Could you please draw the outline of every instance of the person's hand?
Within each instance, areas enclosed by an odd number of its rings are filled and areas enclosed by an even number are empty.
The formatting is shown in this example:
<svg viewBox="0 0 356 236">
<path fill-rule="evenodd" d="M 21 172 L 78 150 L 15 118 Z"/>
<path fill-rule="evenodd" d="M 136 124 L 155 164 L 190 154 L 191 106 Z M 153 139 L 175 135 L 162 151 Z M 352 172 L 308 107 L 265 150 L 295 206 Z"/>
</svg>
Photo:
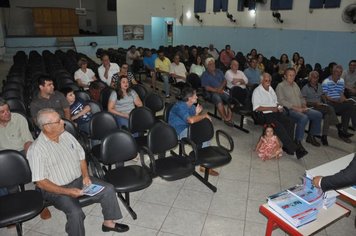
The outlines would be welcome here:
<svg viewBox="0 0 356 236">
<path fill-rule="evenodd" d="M 233 85 L 237 85 L 239 82 L 239 80 L 237 79 L 233 79 L 232 82 Z"/>
<path fill-rule="evenodd" d="M 68 188 L 67 191 L 67 195 L 71 196 L 69 197 L 77 198 L 83 195 L 83 193 L 81 189 L 75 188 Z"/>
<path fill-rule="evenodd" d="M 213 120 L 211 118 L 208 114 L 207 112 L 205 115 L 205 118 L 209 119 L 211 121 Z"/>
<path fill-rule="evenodd" d="M 271 111 L 272 109 L 272 112 L 279 112 L 279 111 L 278 107 L 272 107 Z"/>
<path fill-rule="evenodd" d="M 320 181 L 322 178 L 322 176 L 317 176 L 313 178 L 312 183 L 313 181 L 313 186 L 317 187 L 318 188 L 322 187 L 319 185 Z"/>
<path fill-rule="evenodd" d="M 196 107 L 195 112 L 196 110 L 196 114 L 202 113 L 200 112 L 204 109 L 203 108 L 199 103 Z"/>
<path fill-rule="evenodd" d="M 91 185 L 91 181 L 89 176 L 87 176 L 83 178 L 83 186 L 87 186 Z"/>
<path fill-rule="evenodd" d="M 346 98 L 342 96 L 341 98 L 340 96 L 339 102 L 342 103 L 346 101 Z"/>
<path fill-rule="evenodd" d="M 217 90 L 218 95 L 219 94 L 223 94 L 224 92 L 224 90 L 220 88 L 218 89 Z"/>
</svg>

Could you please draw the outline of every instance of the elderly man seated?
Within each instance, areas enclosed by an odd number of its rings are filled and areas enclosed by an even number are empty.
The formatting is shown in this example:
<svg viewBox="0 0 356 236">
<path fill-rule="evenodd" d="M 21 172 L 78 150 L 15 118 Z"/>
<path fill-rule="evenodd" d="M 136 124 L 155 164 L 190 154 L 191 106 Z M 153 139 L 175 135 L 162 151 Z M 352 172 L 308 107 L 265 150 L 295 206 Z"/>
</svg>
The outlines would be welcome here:
<svg viewBox="0 0 356 236">
<path fill-rule="evenodd" d="M 321 125 L 322 113 L 316 110 L 307 107 L 306 102 L 302 95 L 299 87 L 294 81 L 296 76 L 296 72 L 293 68 L 289 68 L 285 70 L 284 79 L 281 83 L 279 83 L 276 89 L 277 96 L 278 100 L 284 107 L 288 108 L 289 117 L 293 119 L 296 123 L 295 139 L 297 143 L 298 147 L 304 149 L 301 143 L 304 137 L 305 128 L 308 122 L 311 121 L 310 129 L 306 142 L 310 143 L 314 146 L 320 146 L 320 143 L 315 140 L 315 136 L 320 134 L 321 129 Z"/>
<path fill-rule="evenodd" d="M 65 229 L 68 235 L 73 236 L 84 236 L 85 232 L 84 223 L 85 215 L 79 203 L 78 197 L 83 196 L 83 187 L 88 186 L 92 183 L 104 186 L 103 190 L 94 196 L 91 197 L 93 201 L 101 204 L 104 221 L 102 225 L 102 231 L 107 232 L 111 231 L 120 232 L 124 232 L 130 230 L 127 225 L 116 223 L 113 221 L 122 218 L 115 191 L 112 185 L 93 177 L 89 176 L 84 150 L 73 136 L 64 130 L 64 122 L 55 110 L 47 108 L 39 111 L 37 115 L 37 122 L 41 132 L 38 138 L 33 142 L 28 151 L 27 156 L 32 172 L 32 180 L 41 191 L 45 200 L 50 202 L 58 209 L 66 213 L 67 221 Z"/>
<path fill-rule="evenodd" d="M 202 87 L 204 87 L 207 92 L 207 94 L 211 100 L 217 107 L 219 114 L 224 122 L 229 126 L 233 126 L 232 117 L 232 111 L 228 106 L 225 110 L 224 102 L 228 102 L 229 96 L 225 91 L 226 81 L 223 72 L 215 67 L 215 62 L 214 58 L 207 58 L 205 62 L 207 69 L 201 76 L 201 81 Z"/>
<path fill-rule="evenodd" d="M 327 138 L 330 125 L 337 125 L 339 128 L 338 121 L 335 111 L 332 106 L 324 103 L 325 99 L 325 95 L 323 93 L 321 85 L 318 82 L 319 78 L 319 74 L 316 70 L 309 73 L 308 79 L 308 83 L 302 88 L 301 92 L 307 103 L 307 107 L 312 107 L 316 110 L 321 112 L 323 115 L 323 120 L 324 120 L 323 124 L 321 141 L 323 145 L 327 146 L 328 142 Z"/>
<path fill-rule="evenodd" d="M 231 62 L 230 68 L 225 74 L 225 78 L 227 82 L 227 87 L 231 90 L 230 92 L 232 93 L 231 96 L 237 99 L 239 103 L 245 105 L 246 103 L 247 96 L 248 92 L 246 86 L 248 83 L 248 79 L 242 71 L 238 69 L 239 67 L 239 62 L 235 59 L 234 58 Z"/>
<path fill-rule="evenodd" d="M 298 160 L 307 154 L 302 148 L 297 149 L 297 145 L 295 144 L 293 140 L 295 123 L 284 113 L 286 113 L 282 106 L 278 104 L 277 97 L 275 92 L 271 86 L 271 76 L 267 73 L 263 73 L 261 83 L 254 91 L 252 97 L 253 111 L 259 113 L 259 117 L 255 117 L 257 122 L 262 124 L 267 123 L 274 123 L 276 127 L 275 128 L 276 135 L 278 136 L 283 144 L 283 148 L 286 153 L 292 155 L 296 152 Z"/>
</svg>

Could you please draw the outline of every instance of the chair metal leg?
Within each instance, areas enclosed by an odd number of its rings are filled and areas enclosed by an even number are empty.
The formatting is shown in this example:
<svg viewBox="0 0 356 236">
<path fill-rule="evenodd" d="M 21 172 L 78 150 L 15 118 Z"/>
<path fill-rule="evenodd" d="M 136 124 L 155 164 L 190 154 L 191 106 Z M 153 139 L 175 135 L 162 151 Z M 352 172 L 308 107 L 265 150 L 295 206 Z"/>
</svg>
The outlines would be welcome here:
<svg viewBox="0 0 356 236">
<path fill-rule="evenodd" d="M 201 176 L 198 172 L 194 171 L 193 174 L 194 176 L 214 192 L 218 191 L 217 190 L 217 188 L 208 181 L 209 174 L 209 170 L 207 167 L 205 170 L 204 177 Z"/>
<path fill-rule="evenodd" d="M 16 226 L 17 234 L 18 236 L 22 236 L 23 234 L 22 227 L 22 223 L 17 223 Z"/>
<path fill-rule="evenodd" d="M 240 124 L 238 125 L 234 124 L 234 127 L 246 133 L 249 133 L 249 130 L 248 130 L 244 128 L 243 129 L 243 125 L 244 115 L 239 114 L 241 115 Z M 208 112 L 208 115 L 213 117 L 219 120 L 222 120 L 221 117 L 218 116 L 217 112 L 217 108 L 215 105 L 214 109 L 214 113 Z"/>
<path fill-rule="evenodd" d="M 118 196 L 125 207 L 133 219 L 135 220 L 137 219 L 137 215 L 133 210 L 130 205 L 130 199 L 129 194 L 127 191 L 125 194 L 125 198 L 121 193 L 117 193 Z"/>
</svg>

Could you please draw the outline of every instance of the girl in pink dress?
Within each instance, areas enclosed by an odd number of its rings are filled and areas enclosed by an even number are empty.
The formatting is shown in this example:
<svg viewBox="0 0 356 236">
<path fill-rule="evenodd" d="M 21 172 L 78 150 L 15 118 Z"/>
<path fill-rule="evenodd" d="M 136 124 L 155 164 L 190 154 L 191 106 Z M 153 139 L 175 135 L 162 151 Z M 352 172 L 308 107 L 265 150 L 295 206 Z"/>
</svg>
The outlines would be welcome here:
<svg viewBox="0 0 356 236">
<path fill-rule="evenodd" d="M 258 142 L 255 150 L 257 151 L 258 155 L 263 161 L 275 158 L 278 159 L 282 156 L 282 148 L 280 142 L 278 138 L 274 133 L 274 124 L 265 124 L 264 127 L 262 136 L 260 138 L 259 142 Z"/>
</svg>

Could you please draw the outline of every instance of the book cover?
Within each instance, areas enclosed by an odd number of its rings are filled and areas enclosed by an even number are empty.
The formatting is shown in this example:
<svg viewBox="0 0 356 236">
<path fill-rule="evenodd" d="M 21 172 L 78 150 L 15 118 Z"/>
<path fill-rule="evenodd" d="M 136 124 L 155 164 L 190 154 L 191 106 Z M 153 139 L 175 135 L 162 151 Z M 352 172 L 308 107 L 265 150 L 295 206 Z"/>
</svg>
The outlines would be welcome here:
<svg viewBox="0 0 356 236">
<path fill-rule="evenodd" d="M 307 203 L 307 204 L 312 205 L 317 208 L 322 204 L 324 194 L 322 190 L 318 188 L 315 188 L 312 183 L 312 180 L 306 177 L 303 177 L 303 184 L 301 185 L 297 185 L 287 190 L 290 192 L 301 199 Z"/>
<path fill-rule="evenodd" d="M 288 191 L 286 190 L 268 197 L 268 205 L 278 213 L 284 218 L 296 227 L 298 227 L 316 219 L 317 214 L 318 210 L 314 207 L 310 205 Z"/>
<path fill-rule="evenodd" d="M 95 184 L 91 184 L 91 185 L 83 187 L 82 192 L 83 190 L 83 194 L 89 196 L 93 196 L 101 192 L 104 188 L 104 186 L 99 185 Z"/>
</svg>

